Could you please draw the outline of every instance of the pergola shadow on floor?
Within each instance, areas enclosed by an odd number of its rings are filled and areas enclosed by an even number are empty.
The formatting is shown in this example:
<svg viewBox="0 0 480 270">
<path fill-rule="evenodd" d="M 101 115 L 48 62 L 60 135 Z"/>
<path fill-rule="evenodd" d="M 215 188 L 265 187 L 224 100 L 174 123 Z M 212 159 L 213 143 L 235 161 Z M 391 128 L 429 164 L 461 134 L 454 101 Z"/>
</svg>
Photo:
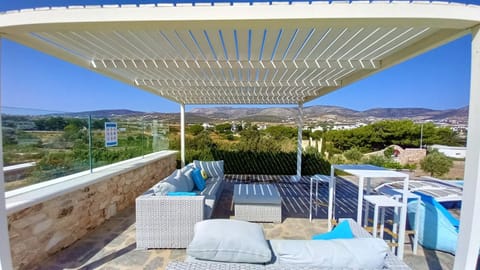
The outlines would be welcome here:
<svg viewBox="0 0 480 270">
<path fill-rule="evenodd" d="M 118 214 L 71 246 L 52 256 L 50 260 L 36 269 L 164 269 L 170 261 L 184 261 L 186 254 L 184 249 L 163 249 L 137 250 L 135 240 L 135 208 L 132 206 Z M 298 182 L 291 181 L 291 176 L 253 175 L 227 175 L 225 187 L 214 213 L 214 218 L 232 218 L 234 214 L 232 200 L 234 183 L 269 183 L 277 186 L 282 197 L 282 223 L 262 223 L 267 239 L 310 239 L 313 234 L 327 231 L 327 184 L 319 187 L 319 197 L 320 205 L 313 221 L 309 222 L 309 199 L 310 177 L 304 177 Z M 412 255 L 410 242 L 408 240 L 404 260 L 413 269 L 453 269 L 454 256 L 446 253 L 424 250 L 420 247 L 417 255 Z M 339 179 L 337 183 L 336 210 L 337 217 L 356 217 L 356 185 L 346 180 Z"/>
<path fill-rule="evenodd" d="M 226 175 L 226 182 L 219 206 L 215 209 L 214 216 L 227 218 L 234 216 L 232 199 L 233 195 L 233 188 L 234 184 L 249 183 L 255 183 L 272 184 L 277 187 L 282 198 L 282 213 L 283 219 L 288 218 L 309 218 L 310 181 L 310 177 L 304 176 L 297 182 L 292 181 L 292 176 L 282 175 Z M 337 185 L 336 213 L 335 217 L 350 218 L 356 218 L 357 192 L 357 187 L 348 181 L 342 179 L 338 179 Z M 328 203 L 328 183 L 319 183 L 318 190 L 318 194 L 317 211 L 313 210 L 312 217 L 316 219 L 327 219 Z"/>
</svg>

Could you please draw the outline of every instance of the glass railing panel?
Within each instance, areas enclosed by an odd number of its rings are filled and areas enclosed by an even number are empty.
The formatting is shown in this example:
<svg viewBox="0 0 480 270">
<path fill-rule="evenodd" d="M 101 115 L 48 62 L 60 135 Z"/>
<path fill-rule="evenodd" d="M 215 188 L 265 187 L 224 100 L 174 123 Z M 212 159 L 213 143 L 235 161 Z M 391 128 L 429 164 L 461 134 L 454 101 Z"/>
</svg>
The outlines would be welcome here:
<svg viewBox="0 0 480 270">
<path fill-rule="evenodd" d="M 113 117 L 100 119 L 98 118 L 92 118 L 92 160 L 94 168 L 110 164 L 132 158 L 146 155 L 151 153 L 168 149 L 168 125 L 156 120 L 144 120 L 142 115 L 134 117 Z"/>
<path fill-rule="evenodd" d="M 106 165 L 160 151 L 169 149 L 169 124 L 160 120 L 148 118 L 144 115 L 104 117 L 93 117 L 88 114 L 71 113 L 7 107 L 2 107 L 2 127 L 4 168 L 6 183 L 6 189 L 10 190 L 80 172 L 87 171 Z"/>
<path fill-rule="evenodd" d="M 88 131 L 87 122 L 88 118 L 70 115 L 63 112 L 59 112 L 31 109 L 2 107 L 2 129 L 4 169 L 6 185 L 6 189 L 9 190 L 68 175 L 89 169 L 88 150 Z"/>
</svg>

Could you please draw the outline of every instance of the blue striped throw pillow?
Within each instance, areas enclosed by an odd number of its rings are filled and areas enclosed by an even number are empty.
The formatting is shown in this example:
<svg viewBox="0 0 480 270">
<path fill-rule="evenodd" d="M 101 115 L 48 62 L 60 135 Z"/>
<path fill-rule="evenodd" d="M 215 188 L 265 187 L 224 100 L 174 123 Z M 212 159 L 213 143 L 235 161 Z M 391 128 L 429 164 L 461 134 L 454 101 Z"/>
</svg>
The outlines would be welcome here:
<svg viewBox="0 0 480 270">
<path fill-rule="evenodd" d="M 224 176 L 224 162 L 223 160 L 217 161 L 204 161 L 194 160 L 193 162 L 195 167 L 199 169 L 203 170 L 207 173 L 208 177 L 219 177 L 223 178 Z"/>
</svg>

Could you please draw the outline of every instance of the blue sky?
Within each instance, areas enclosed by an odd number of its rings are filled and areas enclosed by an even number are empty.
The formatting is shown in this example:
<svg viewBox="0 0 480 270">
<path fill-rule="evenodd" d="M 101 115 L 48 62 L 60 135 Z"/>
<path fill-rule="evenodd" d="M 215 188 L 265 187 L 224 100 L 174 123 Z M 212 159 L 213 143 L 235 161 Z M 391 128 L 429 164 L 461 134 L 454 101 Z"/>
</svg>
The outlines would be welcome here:
<svg viewBox="0 0 480 270">
<path fill-rule="evenodd" d="M 157 96 L 102 76 L 82 68 L 7 40 L 3 39 L 1 53 L 1 68 L 2 106 L 41 109 L 52 111 L 64 111 L 71 112 L 104 109 L 127 109 L 151 112 L 179 112 L 179 105 Z M 358 110 L 382 107 L 421 107 L 437 109 L 459 108 L 468 105 L 470 76 L 470 36 L 466 36 L 415 58 L 308 103 L 304 106 L 317 105 L 336 105 Z M 5 10 L 55 5 L 131 3 L 149 3 L 153 1 L 100 1 L 96 0 L 82 1 L 46 1 L 0 1 L 0 10 Z M 480 4 L 480 0 L 468 2 Z M 188 105 L 187 110 L 195 107 Z"/>
</svg>

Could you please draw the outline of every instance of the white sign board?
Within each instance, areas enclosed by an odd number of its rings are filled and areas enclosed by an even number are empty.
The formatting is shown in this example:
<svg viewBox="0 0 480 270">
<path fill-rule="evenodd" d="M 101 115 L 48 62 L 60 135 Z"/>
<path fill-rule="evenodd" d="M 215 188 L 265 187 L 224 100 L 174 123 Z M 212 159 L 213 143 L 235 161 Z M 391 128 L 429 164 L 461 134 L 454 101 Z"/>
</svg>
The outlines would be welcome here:
<svg viewBox="0 0 480 270">
<path fill-rule="evenodd" d="M 117 123 L 115 122 L 105 122 L 105 145 L 106 147 L 110 147 L 117 146 L 118 144 L 117 125 Z"/>
</svg>

